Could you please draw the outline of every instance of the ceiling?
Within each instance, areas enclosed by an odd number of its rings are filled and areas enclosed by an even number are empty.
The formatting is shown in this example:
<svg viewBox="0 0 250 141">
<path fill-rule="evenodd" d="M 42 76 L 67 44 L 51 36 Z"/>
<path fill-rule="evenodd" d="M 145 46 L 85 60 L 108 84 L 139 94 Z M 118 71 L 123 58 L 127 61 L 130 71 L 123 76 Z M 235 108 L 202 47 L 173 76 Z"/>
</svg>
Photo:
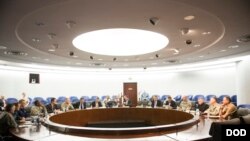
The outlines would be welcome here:
<svg viewBox="0 0 250 141">
<path fill-rule="evenodd" d="M 0 60 L 18 63 L 30 63 L 54 65 L 99 68 L 119 68 L 150 67 L 176 65 L 196 62 L 218 58 L 229 58 L 232 56 L 250 55 L 250 0 L 203 0 L 202 2 L 199 0 L 57 0 L 0 0 Z M 136 56 L 109 56 L 93 54 L 79 50 L 73 46 L 72 41 L 78 35 L 91 31 L 112 28 L 126 28 L 139 29 L 157 32 L 164 35 L 169 39 L 169 43 L 165 48 L 155 52 Z M 185 20 L 185 16 L 194 16 L 193 20 Z M 157 19 L 155 25 L 149 21 L 153 18 Z M 189 29 L 187 34 L 182 34 L 183 29 Z M 187 44 L 188 39 L 191 43 Z"/>
</svg>

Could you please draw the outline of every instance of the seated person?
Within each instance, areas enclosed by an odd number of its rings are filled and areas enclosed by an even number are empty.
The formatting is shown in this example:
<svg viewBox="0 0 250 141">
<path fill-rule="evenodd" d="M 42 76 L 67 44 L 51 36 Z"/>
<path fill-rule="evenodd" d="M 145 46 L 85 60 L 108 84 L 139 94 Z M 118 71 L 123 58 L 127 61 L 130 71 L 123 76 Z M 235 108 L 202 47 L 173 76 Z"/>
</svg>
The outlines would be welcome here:
<svg viewBox="0 0 250 141">
<path fill-rule="evenodd" d="M 187 96 L 183 96 L 182 99 L 182 100 L 179 107 L 180 109 L 178 110 L 185 111 L 189 111 L 191 109 L 192 105 L 190 101 L 189 101 Z"/>
<path fill-rule="evenodd" d="M 200 97 L 199 96 L 197 103 L 198 103 L 198 107 L 195 108 L 198 108 L 201 113 L 205 112 L 209 107 L 209 105 L 204 102 L 204 98 Z"/>
<path fill-rule="evenodd" d="M 219 114 L 221 118 L 226 119 L 231 119 L 237 117 L 237 107 L 231 102 L 231 98 L 229 96 L 225 96 L 223 99 L 222 104 L 220 108 L 220 114 Z"/>
<path fill-rule="evenodd" d="M 24 100 L 26 104 L 25 107 L 27 107 L 31 101 L 29 101 L 29 99 L 24 91 L 21 96 L 20 100 Z"/>
<path fill-rule="evenodd" d="M 219 114 L 220 108 L 220 104 L 217 103 L 217 98 L 215 97 L 211 97 L 210 100 L 209 104 L 210 104 L 208 109 L 203 113 L 206 114 L 213 116 L 218 116 Z"/>
<path fill-rule="evenodd" d="M 16 103 L 14 104 L 15 106 L 15 110 L 13 115 L 15 120 L 15 121 L 19 123 L 20 122 L 25 122 L 25 117 L 22 117 L 18 115 L 18 111 L 20 110 L 20 103 Z"/>
<path fill-rule="evenodd" d="M 173 98 L 170 96 L 168 96 L 167 100 L 165 105 L 170 106 L 172 109 L 176 109 L 177 106 L 175 101 L 171 99 Z"/>
<path fill-rule="evenodd" d="M 123 104 L 124 106 L 128 106 L 131 107 L 132 105 L 132 101 L 126 96 L 124 96 L 124 100 Z"/>
<path fill-rule="evenodd" d="M 109 108 L 113 106 L 113 102 L 111 100 L 110 96 L 106 96 L 103 102 L 104 102 L 105 106 L 105 107 Z"/>
<path fill-rule="evenodd" d="M 31 107 L 31 116 L 46 116 L 47 114 L 47 110 L 43 104 L 42 106 L 42 104 L 39 100 L 35 100 L 34 104 L 35 105 Z"/>
<path fill-rule="evenodd" d="M 94 108 L 97 108 L 102 107 L 102 103 L 100 101 L 98 96 L 95 101 L 93 101 L 91 105 L 93 109 Z"/>
<path fill-rule="evenodd" d="M 13 116 L 15 110 L 15 106 L 12 104 L 8 104 L 5 109 L 5 111 L 0 113 L 0 135 L 3 136 L 8 136 L 10 135 L 9 130 L 12 128 L 17 128 L 18 126 Z"/>
<path fill-rule="evenodd" d="M 79 102 L 75 103 L 75 107 L 74 105 L 75 109 L 83 110 L 81 109 L 86 109 L 86 103 L 83 97 L 81 97 Z"/>
<path fill-rule="evenodd" d="M 20 101 L 19 99 L 20 108 L 17 112 L 18 116 L 20 117 L 24 117 L 25 118 L 29 117 L 29 113 L 27 112 L 26 107 L 27 104 L 25 100 L 21 99 Z"/>
<path fill-rule="evenodd" d="M 6 101 L 4 97 L 5 96 L 0 96 L 0 111 L 4 111 L 4 110 L 6 106 Z"/>
<path fill-rule="evenodd" d="M 160 100 L 159 101 L 157 96 L 153 96 L 152 99 L 151 103 L 151 107 L 154 108 L 161 107 L 162 106 L 162 102 Z"/>
<path fill-rule="evenodd" d="M 56 100 L 57 102 L 56 98 L 51 98 L 51 100 L 50 105 L 49 103 L 46 107 L 48 113 L 56 113 L 60 111 L 60 107 L 57 105 Z"/>
<path fill-rule="evenodd" d="M 61 110 L 63 111 L 74 110 L 74 108 L 72 104 L 71 103 L 69 98 L 67 98 L 66 97 L 65 102 L 64 101 L 61 105 Z"/>
</svg>

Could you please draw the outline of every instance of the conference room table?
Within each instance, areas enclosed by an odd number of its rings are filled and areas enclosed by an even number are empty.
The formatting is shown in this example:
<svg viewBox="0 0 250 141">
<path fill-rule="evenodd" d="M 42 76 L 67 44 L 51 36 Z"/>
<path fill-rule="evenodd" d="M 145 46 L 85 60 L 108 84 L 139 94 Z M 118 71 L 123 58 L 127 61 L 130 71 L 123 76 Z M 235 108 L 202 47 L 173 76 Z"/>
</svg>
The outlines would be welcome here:
<svg viewBox="0 0 250 141">
<path fill-rule="evenodd" d="M 221 120 L 216 117 L 209 117 L 197 115 L 193 114 L 195 119 L 198 119 L 199 121 L 197 124 L 185 130 L 164 134 L 160 133 L 158 135 L 142 137 L 134 138 L 113 138 L 115 139 L 109 138 L 99 138 L 91 137 L 77 136 L 66 134 L 55 132 L 50 130 L 43 122 L 40 124 L 35 124 L 30 121 L 26 121 L 26 122 L 19 125 L 18 129 L 11 129 L 10 131 L 13 136 L 19 140 L 40 141 L 84 141 L 113 141 L 117 140 L 122 141 L 153 141 L 151 140 L 158 141 L 171 141 L 182 140 L 180 141 L 189 140 L 201 140 L 210 138 L 209 131 L 212 122 L 221 121 Z"/>
</svg>

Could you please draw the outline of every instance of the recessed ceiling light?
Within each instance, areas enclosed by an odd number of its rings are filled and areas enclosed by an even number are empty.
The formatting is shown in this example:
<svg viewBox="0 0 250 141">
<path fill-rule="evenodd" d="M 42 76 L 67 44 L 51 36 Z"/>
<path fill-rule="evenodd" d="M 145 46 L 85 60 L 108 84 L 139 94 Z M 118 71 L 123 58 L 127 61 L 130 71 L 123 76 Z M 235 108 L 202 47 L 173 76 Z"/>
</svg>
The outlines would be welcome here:
<svg viewBox="0 0 250 141">
<path fill-rule="evenodd" d="M 0 49 L 4 50 L 8 48 L 4 46 L 0 46 Z"/>
<path fill-rule="evenodd" d="M 196 47 L 200 47 L 200 44 L 195 44 L 193 47 L 198 48 Z"/>
<path fill-rule="evenodd" d="M 48 49 L 48 51 L 53 52 L 56 50 L 54 49 Z"/>
<path fill-rule="evenodd" d="M 202 58 L 205 56 L 202 55 L 198 57 Z"/>
<path fill-rule="evenodd" d="M 75 58 L 79 57 L 75 55 L 71 57 L 73 57 Z"/>
<path fill-rule="evenodd" d="M 104 60 L 100 58 L 96 60 L 98 60 L 100 61 Z"/>
<path fill-rule="evenodd" d="M 174 52 L 173 55 L 178 55 L 180 53 L 178 52 Z"/>
<path fill-rule="evenodd" d="M 218 52 L 225 52 L 227 50 L 221 50 Z"/>
<path fill-rule="evenodd" d="M 82 63 L 78 62 L 74 64 L 78 65 L 82 65 Z"/>
<path fill-rule="evenodd" d="M 157 65 L 159 63 L 154 62 L 152 63 L 150 64 L 152 65 Z"/>
<path fill-rule="evenodd" d="M 112 56 L 129 56 L 146 54 L 160 50 L 164 48 L 168 45 L 169 41 L 167 37 L 161 34 L 155 32 L 137 29 L 119 28 L 116 28 L 112 29 L 106 29 L 88 32 L 80 35 L 75 38 L 72 42 L 75 47 L 83 51 L 95 54 L 98 54 Z"/>
<path fill-rule="evenodd" d="M 124 64 L 123 66 L 130 66 L 128 64 Z"/>
<path fill-rule="evenodd" d="M 204 32 L 201 34 L 206 35 L 211 34 L 211 32 Z"/>
<path fill-rule="evenodd" d="M 35 42 L 39 42 L 42 41 L 38 38 L 32 38 L 32 41 Z"/>
<path fill-rule="evenodd" d="M 50 60 L 46 58 L 46 59 L 43 60 L 48 61 Z"/>
<path fill-rule="evenodd" d="M 240 46 L 238 45 L 230 45 L 232 46 L 228 46 L 228 48 L 233 49 L 238 48 Z"/>
<path fill-rule="evenodd" d="M 191 15 L 187 15 L 189 16 L 185 16 L 184 19 L 185 20 L 189 21 L 195 19 L 195 16 Z"/>
</svg>

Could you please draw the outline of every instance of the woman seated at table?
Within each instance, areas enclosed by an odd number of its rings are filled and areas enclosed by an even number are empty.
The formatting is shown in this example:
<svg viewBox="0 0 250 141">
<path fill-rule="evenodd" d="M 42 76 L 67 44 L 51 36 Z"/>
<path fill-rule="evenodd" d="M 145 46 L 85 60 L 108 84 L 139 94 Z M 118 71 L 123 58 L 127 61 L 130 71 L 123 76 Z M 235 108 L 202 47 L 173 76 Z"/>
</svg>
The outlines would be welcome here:
<svg viewBox="0 0 250 141">
<path fill-rule="evenodd" d="M 15 106 L 13 104 L 9 104 L 5 107 L 5 111 L 0 113 L 0 135 L 3 136 L 8 136 L 10 135 L 9 130 L 12 128 L 17 128 L 18 126 L 13 116 L 15 110 Z"/>
<path fill-rule="evenodd" d="M 155 94 L 153 97 L 152 95 L 151 107 L 153 108 L 162 107 L 162 103 Z"/>
<path fill-rule="evenodd" d="M 42 103 L 38 100 L 37 99 L 34 103 L 34 106 L 31 107 L 31 116 L 46 116 L 47 115 L 47 111 L 44 105 L 42 105 Z"/>
<path fill-rule="evenodd" d="M 167 106 L 171 108 L 172 109 L 176 109 L 177 106 L 175 101 L 173 101 L 171 96 L 168 96 L 167 100 L 165 104 Z"/>
<path fill-rule="evenodd" d="M 124 96 L 124 100 L 123 105 L 126 106 L 131 107 L 132 105 L 132 101 L 126 96 Z"/>
<path fill-rule="evenodd" d="M 218 116 L 219 114 L 220 108 L 220 104 L 217 103 L 217 98 L 215 97 L 211 97 L 210 100 L 209 105 L 210 103 L 209 108 L 202 114 L 207 114 L 213 116 Z"/>
<path fill-rule="evenodd" d="M 72 104 L 71 103 L 69 98 L 67 98 L 66 97 L 65 102 L 64 101 L 61 105 L 61 110 L 63 111 L 74 110 L 74 108 Z"/>
</svg>

